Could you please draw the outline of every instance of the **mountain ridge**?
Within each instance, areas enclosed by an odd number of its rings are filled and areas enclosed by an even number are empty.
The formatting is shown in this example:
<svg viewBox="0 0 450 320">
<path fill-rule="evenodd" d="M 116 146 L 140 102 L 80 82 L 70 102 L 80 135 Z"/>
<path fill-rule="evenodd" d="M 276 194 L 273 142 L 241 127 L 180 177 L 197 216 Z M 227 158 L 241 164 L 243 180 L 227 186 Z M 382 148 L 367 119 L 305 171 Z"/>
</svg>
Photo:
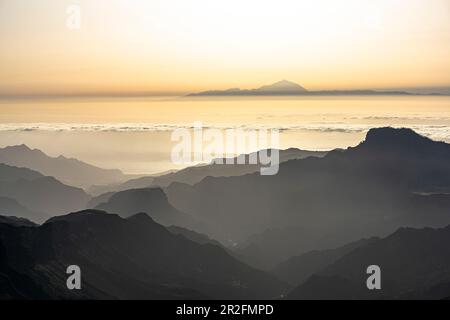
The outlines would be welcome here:
<svg viewBox="0 0 450 320">
<path fill-rule="evenodd" d="M 361 238 L 385 235 L 403 225 L 439 227 L 450 223 L 450 203 L 445 195 L 440 196 L 437 203 L 434 195 L 427 195 L 435 190 L 448 190 L 450 186 L 450 145 L 421 137 L 410 130 L 379 128 L 369 131 L 368 138 L 359 145 L 345 150 L 332 151 L 322 158 L 309 158 L 281 163 L 278 174 L 273 176 L 261 176 L 257 173 L 234 177 L 209 177 L 192 186 L 175 182 L 165 189 L 171 203 L 177 208 L 196 217 L 208 227 L 202 232 L 223 243 L 228 243 L 229 239 L 240 244 L 251 238 L 247 245 L 255 245 L 268 257 L 260 256 L 269 268 L 293 255 L 298 255 L 314 249 L 324 249 L 344 244 Z M 269 230 L 280 230 L 275 236 L 263 236 Z M 273 239 L 269 244 L 265 239 Z M 235 228 L 236 222 L 241 227 Z M 380 144 L 378 140 L 387 141 Z M 304 231 L 299 233 L 297 227 Z"/>
<path fill-rule="evenodd" d="M 89 193 L 95 195 L 94 202 L 96 197 L 107 197 L 107 193 L 112 194 L 116 192 L 132 189 L 155 187 L 166 187 L 175 182 L 180 182 L 192 185 L 200 181 L 208 176 L 218 177 L 219 176 L 236 176 L 255 172 L 261 169 L 261 164 L 248 164 L 250 155 L 258 155 L 260 152 L 268 150 L 259 150 L 261 151 L 240 155 L 245 157 L 245 164 L 239 165 L 236 157 L 228 159 L 225 158 L 215 159 L 210 163 L 184 168 L 177 171 L 155 176 L 146 176 L 135 179 L 129 180 L 119 185 L 99 186 L 95 186 L 89 189 Z M 284 162 L 293 159 L 299 159 L 311 156 L 322 157 L 328 152 L 324 151 L 311 151 L 293 148 L 287 149 L 279 149 L 279 154 L 280 162 Z M 222 160 L 223 165 L 215 163 L 216 160 Z M 226 164 L 226 160 L 231 160 L 232 164 Z"/>
<path fill-rule="evenodd" d="M 377 239 L 358 247 L 347 253 L 321 270 L 317 270 L 315 274 L 298 286 L 288 295 L 288 299 L 444 299 L 450 296 L 450 256 L 447 247 L 450 236 L 450 225 L 439 228 L 421 228 L 401 227 L 391 234 L 381 239 Z M 366 287 L 366 268 L 374 263 L 381 268 L 382 289 L 370 291 Z"/>
<path fill-rule="evenodd" d="M 39 149 L 32 149 L 24 144 L 19 145 L 9 146 L 0 149 L 0 163 L 18 167 L 25 167 L 39 172 L 45 175 L 53 176 L 62 182 L 71 185 L 85 188 L 93 184 L 101 182 L 108 183 L 123 181 L 127 178 L 120 170 L 114 169 L 105 169 L 94 166 L 74 158 L 68 158 L 64 156 L 53 157 L 49 156 Z"/>
<path fill-rule="evenodd" d="M 45 176 L 39 172 L 23 167 L 17 167 L 4 164 L 0 164 L 0 209 L 8 209 L 4 212 L 0 212 L 0 214 L 9 215 L 16 215 L 20 217 L 24 217 L 38 223 L 46 220 L 49 216 L 83 208 L 90 198 L 82 189 L 67 185 L 63 183 L 51 176 Z M 6 212 L 11 209 L 11 213 Z"/>
<path fill-rule="evenodd" d="M 231 298 L 235 299 L 266 298 L 276 297 L 286 290 L 286 285 L 272 276 L 247 266 L 231 256 L 218 246 L 210 244 L 198 244 L 182 236 L 175 235 L 146 215 L 141 213 L 125 219 L 113 214 L 97 210 L 85 210 L 54 218 L 49 220 L 41 226 L 23 227 L 0 223 L 0 282 L 10 282 L 10 287 L 0 286 L 0 295 L 15 299 L 210 299 Z M 66 267 L 74 264 L 79 265 L 83 273 L 83 290 L 66 290 Z"/>
<path fill-rule="evenodd" d="M 155 187 L 151 188 L 131 189 L 118 192 L 110 196 L 107 201 L 99 204 L 94 209 L 102 210 L 118 214 L 123 217 L 127 218 L 140 212 L 145 212 L 157 222 L 166 226 L 174 225 L 182 227 L 194 228 L 195 229 L 197 225 L 197 221 L 189 215 L 176 209 L 170 204 L 164 191 L 160 188 Z"/>
<path fill-rule="evenodd" d="M 324 90 L 310 91 L 296 83 L 286 80 L 282 80 L 269 85 L 265 85 L 255 89 L 246 89 L 234 88 L 223 90 L 211 90 L 195 93 L 188 94 L 187 97 L 208 96 L 287 96 L 318 96 L 325 95 L 323 96 L 356 95 L 434 95 L 441 95 L 437 93 L 429 94 L 421 93 L 414 93 L 405 91 L 393 90 L 375 90 L 365 89 L 343 90 Z"/>
</svg>

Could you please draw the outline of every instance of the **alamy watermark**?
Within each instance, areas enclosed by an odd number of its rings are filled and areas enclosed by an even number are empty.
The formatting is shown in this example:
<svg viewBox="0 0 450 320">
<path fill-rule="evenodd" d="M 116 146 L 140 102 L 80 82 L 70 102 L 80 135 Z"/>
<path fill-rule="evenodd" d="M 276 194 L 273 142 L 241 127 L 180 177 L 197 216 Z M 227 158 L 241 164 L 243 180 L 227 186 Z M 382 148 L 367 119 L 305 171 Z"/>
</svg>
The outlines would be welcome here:
<svg viewBox="0 0 450 320">
<path fill-rule="evenodd" d="M 71 265 L 67 267 L 66 272 L 69 276 L 66 281 L 66 285 L 69 290 L 81 290 L 81 270 L 79 266 L 77 265 Z"/>
<path fill-rule="evenodd" d="M 381 290 L 381 268 L 377 265 L 371 265 L 367 267 L 366 273 L 371 276 L 367 277 L 366 285 L 369 290 Z"/>
<path fill-rule="evenodd" d="M 68 6 L 67 5 L 66 12 L 67 15 L 66 20 L 66 27 L 70 30 L 77 30 L 81 29 L 81 9 L 80 5 L 76 4 L 72 4 Z"/>
<path fill-rule="evenodd" d="M 279 131 L 276 129 L 248 129 L 236 128 L 230 129 L 208 128 L 204 128 L 202 122 L 195 122 L 192 129 L 180 128 L 173 131 L 171 137 L 172 142 L 177 142 L 172 149 L 171 156 L 173 164 L 192 164 L 193 162 L 204 163 L 250 165 L 260 165 L 260 171 L 261 175 L 274 175 L 278 173 L 279 167 Z"/>
</svg>

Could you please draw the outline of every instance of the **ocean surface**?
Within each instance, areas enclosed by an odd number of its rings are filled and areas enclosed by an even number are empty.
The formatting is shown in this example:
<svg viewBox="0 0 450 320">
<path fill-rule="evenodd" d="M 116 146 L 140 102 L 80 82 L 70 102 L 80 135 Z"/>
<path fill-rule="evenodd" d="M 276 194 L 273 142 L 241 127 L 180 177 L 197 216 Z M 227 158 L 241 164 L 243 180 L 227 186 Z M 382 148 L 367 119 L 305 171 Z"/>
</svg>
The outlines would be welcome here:
<svg viewBox="0 0 450 320">
<path fill-rule="evenodd" d="M 294 147 L 311 150 L 326 150 L 354 146 L 364 139 L 365 134 L 370 128 L 383 126 L 408 127 L 432 139 L 450 142 L 450 97 L 442 96 L 358 96 L 348 97 L 234 97 L 214 98 L 210 97 L 194 98 L 181 97 L 103 98 L 0 99 L 0 147 L 25 143 L 32 148 L 37 148 L 52 156 L 62 155 L 79 159 L 106 168 L 118 168 L 126 173 L 143 174 L 155 173 L 187 166 L 172 163 L 170 154 L 176 142 L 171 141 L 171 132 L 177 128 L 191 129 L 195 123 L 201 122 L 205 128 L 232 129 L 280 129 L 280 148 Z M 239 152 L 250 150 L 235 150 Z"/>
</svg>

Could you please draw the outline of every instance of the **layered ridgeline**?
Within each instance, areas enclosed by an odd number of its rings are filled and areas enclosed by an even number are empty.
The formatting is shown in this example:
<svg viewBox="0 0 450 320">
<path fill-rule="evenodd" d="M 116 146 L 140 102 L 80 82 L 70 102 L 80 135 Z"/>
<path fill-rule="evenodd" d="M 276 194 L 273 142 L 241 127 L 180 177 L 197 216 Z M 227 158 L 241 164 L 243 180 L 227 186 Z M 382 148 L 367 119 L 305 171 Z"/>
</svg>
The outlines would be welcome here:
<svg viewBox="0 0 450 320">
<path fill-rule="evenodd" d="M 213 90 L 189 94 L 188 96 L 194 97 L 209 96 L 316 96 L 329 95 L 333 96 L 338 95 L 409 95 L 414 94 L 404 91 L 399 91 L 391 90 L 387 91 L 369 90 L 330 90 L 310 91 L 296 83 L 287 80 L 283 80 L 269 85 L 265 85 L 256 89 L 245 89 L 233 88 L 225 90 Z"/>
<path fill-rule="evenodd" d="M 356 249 L 378 240 L 380 239 L 375 237 L 368 239 L 362 239 L 336 248 L 323 250 L 313 250 L 300 255 L 291 257 L 285 261 L 276 266 L 271 272 L 281 279 L 289 283 L 294 286 L 297 286 L 301 284 L 306 280 L 335 262 L 345 255 Z"/>
<path fill-rule="evenodd" d="M 10 215 L 40 217 L 78 210 L 90 198 L 82 190 L 65 185 L 55 179 L 29 169 L 0 164 L 0 216 L 0 250 L 0 296 L 10 298 L 181 298 L 275 298 L 287 293 L 290 299 L 329 298 L 445 298 L 450 296 L 450 260 L 446 246 L 450 238 L 450 218 L 450 145 L 425 138 L 408 129 L 379 128 L 369 131 L 364 142 L 354 148 L 332 151 L 325 156 L 290 160 L 282 163 L 276 176 L 261 176 L 258 172 L 226 177 L 206 177 L 194 184 L 174 182 L 164 189 L 156 188 L 134 189 L 102 195 L 88 204 L 119 215 L 96 210 L 90 210 L 53 218 L 40 226 L 19 218 L 5 217 Z M 83 291 L 66 290 L 66 267 L 75 264 L 83 269 Z M 366 267 L 373 264 L 380 265 L 382 272 L 382 291 L 369 292 L 366 287 Z M 252 268 L 248 264 L 272 271 L 281 280 Z M 214 238 L 233 249 L 232 255 L 218 243 Z M 291 291 L 283 284 L 283 280 L 296 287 Z"/>
<path fill-rule="evenodd" d="M 272 150 L 261 150 L 254 153 L 244 154 L 245 164 L 239 164 L 237 158 L 225 159 L 216 159 L 222 161 L 222 164 L 216 164 L 214 160 L 212 163 L 189 167 L 176 171 L 154 176 L 147 176 L 129 180 L 121 184 L 103 185 L 95 185 L 88 190 L 93 195 L 101 196 L 103 200 L 107 197 L 106 193 L 122 191 L 129 189 L 133 189 L 153 187 L 166 187 L 175 182 L 185 183 L 192 185 L 198 183 L 206 177 L 221 177 L 238 176 L 260 171 L 261 165 L 259 161 L 258 164 L 249 164 L 250 157 L 255 156 L 259 159 L 260 152 L 272 152 Z M 285 162 L 294 159 L 301 159 L 309 157 L 322 157 L 327 153 L 324 151 L 312 151 L 302 150 L 295 148 L 290 148 L 283 150 L 279 150 L 279 162 Z"/>
<path fill-rule="evenodd" d="M 448 246 L 450 239 L 450 226 L 439 229 L 426 228 L 422 229 L 402 228 L 385 238 L 359 242 L 354 250 L 348 250 L 349 246 L 332 250 L 307 254 L 289 260 L 278 267 L 275 272 L 280 275 L 283 270 L 289 273 L 289 279 L 296 281 L 301 280 L 297 287 L 286 297 L 290 299 L 450 299 L 450 253 Z M 366 272 L 367 267 L 374 264 L 379 265 L 381 272 L 381 290 L 371 291 L 367 289 L 366 282 L 368 276 Z M 305 267 L 309 263 L 311 268 L 305 273 Z M 321 263 L 317 263 L 317 256 L 321 256 Z M 315 265 L 311 267 L 311 261 L 315 261 Z M 306 274 L 311 275 L 305 279 Z"/>
<path fill-rule="evenodd" d="M 84 208 L 90 197 L 81 189 L 66 185 L 52 177 L 45 176 L 38 172 L 25 168 L 21 168 L 0 164 L 0 215 L 24 217 L 36 222 L 43 222 L 51 216 L 79 209 Z"/>
<path fill-rule="evenodd" d="M 22 219 L 0 217 L 0 296 L 4 298 L 29 299 L 185 299 L 217 298 L 228 299 L 253 298 L 279 298 L 282 293 L 289 299 L 442 299 L 450 297 L 450 254 L 447 248 L 450 237 L 450 226 L 439 229 L 426 228 L 422 229 L 402 228 L 385 238 L 361 240 L 336 249 L 310 252 L 290 259 L 275 269 L 277 274 L 297 286 L 292 290 L 266 273 L 253 269 L 238 261 L 205 237 L 197 234 L 193 241 L 184 236 L 185 230 L 169 231 L 144 214 L 138 214 L 126 219 L 100 211 L 90 210 L 51 219 L 42 226 L 37 226 Z M 70 291 L 66 286 L 66 267 L 74 263 L 82 268 L 83 289 Z M 369 291 L 366 286 L 367 275 L 365 271 L 372 263 L 381 267 L 382 291 Z"/>
<path fill-rule="evenodd" d="M 288 161 L 281 164 L 278 174 L 274 176 L 262 176 L 257 173 L 234 177 L 208 177 L 193 186 L 174 182 L 166 190 L 170 202 L 177 208 L 193 216 L 205 225 L 204 232 L 224 243 L 239 243 L 237 249 L 252 263 L 260 267 L 270 268 L 291 256 L 312 250 L 330 248 L 373 235 L 384 236 L 402 226 L 442 226 L 450 223 L 450 197 L 446 192 L 450 187 L 450 145 L 425 138 L 408 129 L 379 128 L 370 130 L 362 143 L 354 148 L 330 152 L 324 157 Z"/>
<path fill-rule="evenodd" d="M 167 226 L 174 225 L 181 226 L 197 230 L 203 230 L 203 226 L 201 220 L 195 219 L 192 216 L 174 208 L 169 202 L 166 195 L 162 189 L 158 187 L 148 187 L 158 185 L 167 186 L 174 182 L 184 182 L 191 185 L 196 183 L 209 176 L 225 177 L 228 176 L 237 176 L 260 171 L 261 164 L 249 164 L 249 158 L 254 154 L 245 154 L 245 159 L 247 164 L 237 164 L 237 158 L 233 158 L 229 163 L 235 164 L 217 164 L 213 163 L 206 165 L 191 167 L 172 173 L 156 177 L 144 177 L 126 182 L 118 188 L 130 187 L 134 185 L 139 188 L 131 188 L 127 190 L 116 192 L 108 192 L 95 197 L 89 201 L 88 208 L 93 208 L 119 214 L 123 217 L 127 217 L 138 212 L 146 212 L 157 222 Z M 294 159 L 301 159 L 309 157 L 323 157 L 327 152 L 315 151 L 306 151 L 293 148 L 279 151 L 280 162 L 285 162 Z M 227 159 L 221 159 L 222 163 L 226 163 Z M 256 156 L 259 156 L 260 150 Z"/>
<path fill-rule="evenodd" d="M 4 215 L 10 217 L 15 217 L 21 219 L 21 218 L 26 219 L 32 221 L 37 221 L 42 222 L 46 220 L 50 217 L 50 214 L 34 211 L 29 209 L 20 203 L 16 200 L 8 197 L 0 196 L 0 215 Z"/>
<path fill-rule="evenodd" d="M 24 167 L 37 171 L 45 175 L 54 177 L 60 181 L 66 184 L 84 188 L 88 187 L 95 184 L 107 184 L 121 182 L 125 181 L 128 177 L 119 170 L 111 169 L 103 169 L 72 158 L 67 158 L 63 156 L 55 157 L 50 157 L 40 150 L 36 149 L 31 149 L 25 145 L 19 145 L 15 146 L 11 146 L 0 149 L 0 162 L 11 166 Z"/>
<path fill-rule="evenodd" d="M 210 298 L 221 299 L 276 298 L 287 290 L 287 286 L 270 275 L 247 266 L 229 255 L 220 247 L 209 243 L 201 244 L 192 241 L 181 235 L 174 234 L 155 222 L 147 214 L 137 214 L 126 219 L 102 211 L 88 210 L 51 219 L 41 226 L 18 226 L 16 220 L 0 220 L 0 296 L 4 298 L 25 299 L 192 299 Z M 66 286 L 66 268 L 70 265 L 78 265 L 82 272 L 82 290 L 68 290 Z"/>
<path fill-rule="evenodd" d="M 161 188 L 146 188 L 144 189 L 133 189 L 119 192 L 111 195 L 105 202 L 99 204 L 94 208 L 118 214 L 126 218 L 140 212 L 144 212 L 151 216 L 155 221 L 166 226 L 171 226 L 173 225 L 186 227 L 190 229 L 201 229 L 200 224 L 191 216 L 174 208 L 168 201 L 167 197 Z"/>
</svg>

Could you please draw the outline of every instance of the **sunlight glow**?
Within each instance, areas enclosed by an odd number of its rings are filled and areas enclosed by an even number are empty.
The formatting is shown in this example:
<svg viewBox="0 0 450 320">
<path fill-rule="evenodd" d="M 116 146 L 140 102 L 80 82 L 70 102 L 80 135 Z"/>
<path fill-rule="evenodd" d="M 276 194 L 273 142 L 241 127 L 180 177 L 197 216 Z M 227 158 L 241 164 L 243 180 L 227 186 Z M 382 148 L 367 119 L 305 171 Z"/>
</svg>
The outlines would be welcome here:
<svg viewBox="0 0 450 320">
<path fill-rule="evenodd" d="M 4 93 L 45 92 L 135 92 L 142 91 L 159 93 L 180 92 L 241 86 L 250 88 L 282 79 L 290 79 L 312 89 L 327 88 L 358 88 L 449 85 L 450 81 L 450 5 L 447 0 L 390 0 L 366 1 L 346 0 L 341 1 L 325 0 L 311 1 L 285 0 L 277 1 L 235 0 L 221 1 L 199 0 L 133 0 L 86 0 L 72 1 L 50 0 L 2 0 L 0 14 L 0 89 Z M 82 11 L 82 28 L 78 32 L 65 28 L 65 7 L 78 2 Z"/>
</svg>

